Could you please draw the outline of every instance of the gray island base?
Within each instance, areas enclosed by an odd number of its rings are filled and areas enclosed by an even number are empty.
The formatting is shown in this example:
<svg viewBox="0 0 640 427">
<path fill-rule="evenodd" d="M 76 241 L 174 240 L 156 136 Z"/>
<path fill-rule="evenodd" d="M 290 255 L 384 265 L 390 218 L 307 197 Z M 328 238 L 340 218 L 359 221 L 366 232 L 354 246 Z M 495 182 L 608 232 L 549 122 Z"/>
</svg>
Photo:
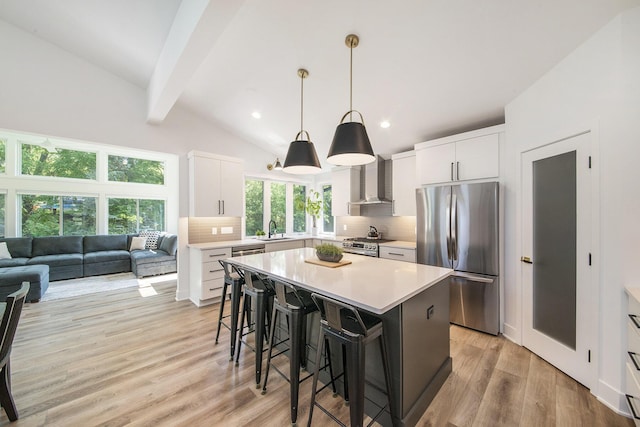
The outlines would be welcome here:
<svg viewBox="0 0 640 427">
<path fill-rule="evenodd" d="M 452 370 L 449 335 L 449 290 L 446 281 L 442 280 L 451 274 L 450 269 L 356 255 L 346 255 L 352 264 L 337 268 L 331 268 L 305 263 L 304 259 L 316 257 L 313 249 L 307 248 L 230 258 L 225 260 L 241 269 L 264 274 L 274 280 L 287 282 L 304 289 L 343 301 L 382 318 L 389 356 L 392 381 L 391 388 L 395 404 L 394 412 L 398 418 L 392 425 L 413 426 L 419 420 Z M 367 415 L 374 416 L 387 401 L 381 357 L 377 345 L 369 345 L 366 350 L 366 376 L 368 383 L 365 388 L 366 401 L 365 410 Z M 309 323 L 309 342 L 315 343 L 319 327 L 315 320 Z M 342 370 L 340 352 L 337 347 L 331 354 L 338 373 Z M 389 414 L 385 413 L 376 420 L 384 426 L 392 426 Z M 309 354 L 309 360 L 313 360 L 315 354 Z"/>
</svg>

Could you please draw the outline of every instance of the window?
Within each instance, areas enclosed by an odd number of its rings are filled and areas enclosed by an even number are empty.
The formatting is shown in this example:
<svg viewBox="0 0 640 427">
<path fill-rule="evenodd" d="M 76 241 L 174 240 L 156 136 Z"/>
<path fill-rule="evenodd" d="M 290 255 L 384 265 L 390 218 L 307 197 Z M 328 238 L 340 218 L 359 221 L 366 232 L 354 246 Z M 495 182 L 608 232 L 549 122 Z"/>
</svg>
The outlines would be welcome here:
<svg viewBox="0 0 640 427">
<path fill-rule="evenodd" d="M 333 233 L 335 229 L 334 224 L 334 218 L 332 215 L 332 207 L 331 203 L 332 199 L 332 189 L 331 185 L 323 185 L 322 188 L 323 214 L 322 231 L 328 233 Z"/>
<path fill-rule="evenodd" d="M 21 143 L 22 161 L 22 175 L 28 175 L 67 178 L 89 179 L 96 180 L 96 153 L 55 148 L 49 150 L 37 145 Z"/>
<path fill-rule="evenodd" d="M 263 230 L 264 224 L 264 183 L 263 181 L 247 179 L 245 183 L 245 218 L 246 216 L 245 233 L 248 236 L 256 235 L 257 230 Z"/>
<path fill-rule="evenodd" d="M 5 237 L 5 194 L 0 193 L 0 237 Z"/>
<path fill-rule="evenodd" d="M 294 184 L 293 187 L 293 232 L 306 232 L 306 214 L 305 210 L 306 192 L 306 186 Z"/>
<path fill-rule="evenodd" d="M 135 233 L 146 230 L 156 230 L 160 231 L 164 230 L 165 206 L 165 200 L 160 200 L 121 198 L 108 198 L 108 234 L 124 234 Z"/>
<path fill-rule="evenodd" d="M 271 201 L 270 218 L 268 219 L 275 221 L 277 227 L 276 228 L 278 232 L 283 233 L 287 230 L 286 223 L 286 183 L 280 183 L 272 182 L 270 186 L 271 190 Z"/>
<path fill-rule="evenodd" d="M 33 236 L 78 235 L 91 235 L 96 234 L 96 197 L 46 195 L 20 195 L 21 202 L 22 236 Z"/>
<path fill-rule="evenodd" d="M 277 233 L 303 233 L 307 231 L 307 224 L 310 218 L 305 210 L 305 199 L 309 190 L 309 185 L 289 182 L 254 179 L 245 179 L 245 214 L 246 218 L 245 229 L 245 236 L 255 236 L 258 229 L 267 232 L 270 219 L 276 222 Z"/>
<path fill-rule="evenodd" d="M 115 182 L 123 182 L 142 183 L 164 185 L 164 162 L 127 157 L 108 155 L 108 180 Z"/>
<path fill-rule="evenodd" d="M 6 153 L 6 141 L 1 139 L 0 140 L 0 174 L 2 174 L 6 172 L 5 165 L 6 161 L 5 160 L 6 156 L 5 151 Z"/>
</svg>

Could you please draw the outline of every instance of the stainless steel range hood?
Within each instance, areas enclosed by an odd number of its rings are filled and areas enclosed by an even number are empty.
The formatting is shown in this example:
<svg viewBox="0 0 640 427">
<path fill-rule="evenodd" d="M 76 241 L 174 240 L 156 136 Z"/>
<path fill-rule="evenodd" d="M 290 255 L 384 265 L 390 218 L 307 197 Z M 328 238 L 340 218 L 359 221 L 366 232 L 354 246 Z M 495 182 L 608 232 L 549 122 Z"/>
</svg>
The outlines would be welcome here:
<svg viewBox="0 0 640 427">
<path fill-rule="evenodd" d="M 381 156 L 376 156 L 376 160 L 373 162 L 364 166 L 363 171 L 364 191 L 360 200 L 351 204 L 358 205 L 391 204 L 391 200 L 386 196 L 385 191 L 386 186 L 391 187 L 390 183 L 391 175 L 391 161 L 385 161 Z"/>
</svg>

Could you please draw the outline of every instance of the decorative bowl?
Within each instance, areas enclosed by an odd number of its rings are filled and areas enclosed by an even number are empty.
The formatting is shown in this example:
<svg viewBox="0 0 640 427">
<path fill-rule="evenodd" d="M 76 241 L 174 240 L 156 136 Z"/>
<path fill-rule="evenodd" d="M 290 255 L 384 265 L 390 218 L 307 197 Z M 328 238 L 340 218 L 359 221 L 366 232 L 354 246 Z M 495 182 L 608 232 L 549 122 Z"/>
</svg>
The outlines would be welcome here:
<svg viewBox="0 0 640 427">
<path fill-rule="evenodd" d="M 328 262 L 333 262 L 337 263 L 338 262 L 343 258 L 343 254 L 332 255 L 328 255 L 319 253 L 316 250 L 316 255 L 320 260 Z"/>
</svg>

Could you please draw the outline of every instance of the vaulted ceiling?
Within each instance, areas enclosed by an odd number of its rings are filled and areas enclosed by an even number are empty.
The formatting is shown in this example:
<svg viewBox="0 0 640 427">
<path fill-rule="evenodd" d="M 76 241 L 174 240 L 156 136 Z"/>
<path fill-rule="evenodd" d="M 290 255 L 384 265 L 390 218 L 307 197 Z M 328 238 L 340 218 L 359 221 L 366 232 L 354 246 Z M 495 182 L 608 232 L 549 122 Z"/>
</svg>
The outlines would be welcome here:
<svg viewBox="0 0 640 427">
<path fill-rule="evenodd" d="M 640 0 L 539 0 L 535 1 L 475 0 L 418 0 L 393 2 L 378 0 L 325 0 L 321 1 L 279 0 L 3 0 L 0 4 L 0 18 L 66 50 L 148 91 L 148 121 L 160 123 L 177 103 L 282 158 L 300 128 L 300 81 L 296 70 L 304 66 L 310 73 L 304 84 L 304 125 L 324 162 L 336 125 L 349 108 L 349 51 L 343 39 L 351 32 L 360 36 L 360 45 L 353 50 L 353 107 L 362 113 L 375 152 L 384 156 L 409 149 L 417 142 L 505 121 L 503 107 L 620 12 L 640 4 Z M 385 130 L 378 125 L 385 119 L 392 125 Z M 252 112 L 260 112 L 261 119 L 252 118 Z"/>
</svg>

